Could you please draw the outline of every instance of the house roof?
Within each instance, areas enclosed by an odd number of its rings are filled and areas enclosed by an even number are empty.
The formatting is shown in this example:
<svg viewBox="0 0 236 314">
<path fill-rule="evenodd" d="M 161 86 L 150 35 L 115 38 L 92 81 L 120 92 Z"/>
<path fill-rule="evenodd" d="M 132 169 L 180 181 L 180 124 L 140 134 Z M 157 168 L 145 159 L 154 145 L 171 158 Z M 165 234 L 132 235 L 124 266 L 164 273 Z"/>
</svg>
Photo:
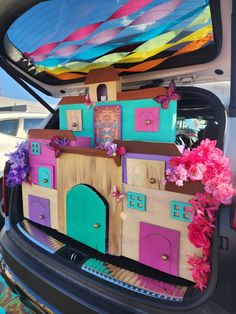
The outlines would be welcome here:
<svg viewBox="0 0 236 314">
<path fill-rule="evenodd" d="M 110 67 L 97 69 L 92 70 L 88 73 L 86 77 L 85 84 L 104 83 L 102 82 L 116 81 L 120 80 L 120 78 L 115 68 L 111 66 Z"/>
<path fill-rule="evenodd" d="M 136 90 L 122 91 L 117 93 L 117 101 L 129 100 L 146 99 L 152 99 L 158 96 L 167 94 L 167 89 L 164 87 L 155 87 L 153 88 L 149 88 Z M 60 100 L 59 105 L 74 104 L 78 104 L 85 103 L 86 101 L 85 96 L 79 95 L 81 96 L 68 96 L 64 97 Z"/>
<path fill-rule="evenodd" d="M 155 87 L 153 88 L 149 88 L 134 90 L 122 91 L 117 93 L 117 99 L 118 101 L 125 100 L 145 99 L 152 99 L 158 96 L 163 95 L 167 95 L 167 89 L 164 87 Z"/>
<path fill-rule="evenodd" d="M 86 101 L 85 96 L 81 95 L 79 96 L 70 96 L 62 97 L 59 103 L 59 105 L 74 104 L 78 104 L 85 103 Z"/>
<path fill-rule="evenodd" d="M 174 156 L 181 156 L 182 154 L 181 149 L 182 148 L 174 143 L 170 143 L 152 142 L 132 141 L 118 140 L 114 140 L 114 144 L 115 143 L 119 146 L 124 146 L 126 149 L 127 153 L 149 154 L 159 155 Z"/>
<path fill-rule="evenodd" d="M 73 141 L 77 140 L 76 139 L 71 130 L 65 130 L 47 129 L 30 129 L 28 133 L 28 138 L 30 139 L 34 138 L 41 139 L 45 139 L 49 140 L 53 138 L 53 137 L 66 138 L 69 140 Z"/>
</svg>

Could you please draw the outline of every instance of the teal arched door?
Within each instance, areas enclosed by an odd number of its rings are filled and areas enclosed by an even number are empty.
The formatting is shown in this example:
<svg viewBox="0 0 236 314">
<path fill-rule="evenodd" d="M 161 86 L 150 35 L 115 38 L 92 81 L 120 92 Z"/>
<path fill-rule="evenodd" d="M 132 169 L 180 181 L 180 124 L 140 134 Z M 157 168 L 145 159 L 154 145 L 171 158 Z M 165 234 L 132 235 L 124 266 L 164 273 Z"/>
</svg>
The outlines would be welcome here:
<svg viewBox="0 0 236 314">
<path fill-rule="evenodd" d="M 107 252 L 106 251 L 106 235 L 107 229 L 106 222 L 106 218 L 108 206 L 99 194 L 93 189 L 86 185 L 80 184 L 75 186 L 68 191 L 66 195 L 66 219 L 67 235 L 74 239 L 79 241 L 103 253 Z"/>
</svg>

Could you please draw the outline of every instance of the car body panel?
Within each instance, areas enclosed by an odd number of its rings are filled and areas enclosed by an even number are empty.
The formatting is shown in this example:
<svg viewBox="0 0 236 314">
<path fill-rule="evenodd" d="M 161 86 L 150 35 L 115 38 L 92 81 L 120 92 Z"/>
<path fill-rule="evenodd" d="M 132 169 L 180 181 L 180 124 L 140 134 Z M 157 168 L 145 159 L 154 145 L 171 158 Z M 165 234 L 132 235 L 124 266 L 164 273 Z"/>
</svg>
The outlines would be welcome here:
<svg viewBox="0 0 236 314">
<path fill-rule="evenodd" d="M 16 112 L 2 112 L 4 111 L 0 112 L 0 123 L 1 125 L 1 121 L 16 121 L 17 125 L 16 134 L 14 135 L 7 134 L 0 131 L 0 173 L 2 172 L 5 164 L 8 158 L 5 154 L 8 153 L 12 152 L 15 148 L 21 141 L 27 137 L 27 133 L 24 129 L 24 122 L 28 120 L 28 119 L 32 119 L 38 122 L 40 118 L 40 124 L 42 123 L 44 119 L 48 116 L 48 114 L 38 113 Z M 39 123 L 35 123 L 35 127 L 39 127 Z"/>
</svg>

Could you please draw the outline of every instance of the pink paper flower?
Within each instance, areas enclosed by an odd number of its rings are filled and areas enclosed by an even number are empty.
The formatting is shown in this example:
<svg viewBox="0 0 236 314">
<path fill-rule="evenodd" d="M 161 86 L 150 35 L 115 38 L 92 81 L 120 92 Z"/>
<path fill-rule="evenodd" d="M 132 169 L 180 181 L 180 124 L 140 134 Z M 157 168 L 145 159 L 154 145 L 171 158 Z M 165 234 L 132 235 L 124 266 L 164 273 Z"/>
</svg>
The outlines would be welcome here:
<svg viewBox="0 0 236 314">
<path fill-rule="evenodd" d="M 178 174 L 179 179 L 182 180 L 186 181 L 187 180 L 188 172 L 185 168 L 183 164 L 181 164 L 177 166 L 176 169 L 176 170 Z"/>
<path fill-rule="evenodd" d="M 220 185 L 219 183 L 213 192 L 213 197 L 217 199 L 220 203 L 227 205 L 231 204 L 233 196 L 234 196 L 235 192 L 232 186 L 226 183 L 221 183 Z"/>
<path fill-rule="evenodd" d="M 194 198 L 188 201 L 192 205 L 188 210 L 190 213 L 191 222 L 188 226 L 188 233 L 189 241 L 197 248 L 201 248 L 202 252 L 202 257 L 194 256 L 189 258 L 188 262 L 191 266 L 192 276 L 196 283 L 196 287 L 202 290 L 206 287 L 210 270 L 209 260 L 211 239 L 213 235 L 215 217 L 218 209 L 221 203 L 226 205 L 230 204 L 235 193 L 231 183 L 232 179 L 232 173 L 229 166 L 229 160 L 220 149 L 216 147 L 216 141 L 211 141 L 205 138 L 198 147 L 192 150 L 188 149 L 180 156 L 172 158 L 169 163 L 170 167 L 166 172 L 166 180 L 174 183 L 178 186 L 182 186 L 184 182 L 189 180 L 194 181 L 203 181 L 205 192 L 201 193 L 196 193 Z"/>
<path fill-rule="evenodd" d="M 211 178 L 213 179 L 208 179 L 210 180 L 206 181 L 205 186 L 205 191 L 209 193 L 213 193 L 213 192 L 216 188 L 218 183 L 218 179 L 216 178 Z"/>
<path fill-rule="evenodd" d="M 183 180 L 179 179 L 177 180 L 176 181 L 176 185 L 179 186 L 183 186 Z"/>
<path fill-rule="evenodd" d="M 199 164 L 195 164 L 191 166 L 190 167 L 187 173 L 188 173 L 188 178 L 189 176 L 190 180 L 195 181 L 199 181 L 203 179 L 204 171 L 205 173 L 206 168 L 203 164 L 197 163 Z"/>
<path fill-rule="evenodd" d="M 213 226 L 211 221 L 209 221 L 204 217 L 200 216 L 196 216 L 192 222 L 188 225 L 188 237 L 191 243 L 197 248 L 209 248 L 210 246 L 210 238 L 212 237 L 213 231 Z"/>
<path fill-rule="evenodd" d="M 195 254 L 195 255 L 188 258 L 188 262 L 191 267 L 190 268 L 191 272 L 192 270 L 192 276 L 194 280 L 196 283 L 195 287 L 200 289 L 202 292 L 207 286 L 208 276 L 211 270 L 210 264 L 205 257 L 200 257 Z"/>
</svg>

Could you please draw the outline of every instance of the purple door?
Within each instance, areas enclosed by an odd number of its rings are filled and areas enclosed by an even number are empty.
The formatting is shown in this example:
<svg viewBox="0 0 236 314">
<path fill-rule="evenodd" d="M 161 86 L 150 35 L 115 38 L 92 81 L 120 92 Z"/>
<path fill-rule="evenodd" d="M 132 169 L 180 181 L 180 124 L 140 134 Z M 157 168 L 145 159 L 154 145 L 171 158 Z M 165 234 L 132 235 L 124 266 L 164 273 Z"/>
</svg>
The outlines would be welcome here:
<svg viewBox="0 0 236 314">
<path fill-rule="evenodd" d="M 144 264 L 154 268 L 176 276 L 178 276 L 179 270 L 179 242 L 180 232 L 175 230 L 169 229 L 146 223 L 140 221 L 140 232 L 139 255 L 139 261 Z"/>
<path fill-rule="evenodd" d="M 32 195 L 29 195 L 29 219 L 35 222 L 45 226 L 50 227 L 50 204 L 49 200 L 44 198 Z"/>
</svg>

